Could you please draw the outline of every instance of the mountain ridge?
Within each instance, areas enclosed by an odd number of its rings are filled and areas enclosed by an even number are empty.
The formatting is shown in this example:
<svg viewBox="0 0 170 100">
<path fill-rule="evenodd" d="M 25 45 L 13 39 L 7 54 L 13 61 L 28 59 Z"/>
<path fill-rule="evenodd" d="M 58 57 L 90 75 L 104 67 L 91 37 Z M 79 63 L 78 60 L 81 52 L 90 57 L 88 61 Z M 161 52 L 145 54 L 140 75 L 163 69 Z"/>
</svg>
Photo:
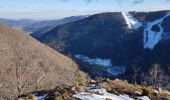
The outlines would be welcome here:
<svg viewBox="0 0 170 100">
<path fill-rule="evenodd" d="M 30 34 L 34 32 L 39 32 L 39 33 L 41 32 L 42 34 L 45 29 L 46 31 L 51 30 L 49 29 L 66 23 L 78 20 L 85 18 L 87 16 L 69 16 L 71 17 L 66 17 L 61 19 L 51 20 L 42 20 L 38 21 L 40 20 L 24 19 L 15 20 L 13 19 L 8 19 L 0 18 L 0 24 L 5 24 L 11 27 L 21 30 Z"/>
<path fill-rule="evenodd" d="M 110 13 L 102 13 L 93 15 L 81 20 L 74 22 L 67 23 L 63 25 L 54 28 L 47 32 L 42 36 L 35 38 L 42 42 L 59 51 L 65 54 L 70 54 L 74 57 L 76 55 L 82 55 L 94 58 L 111 59 L 113 65 L 118 66 L 129 66 L 126 68 L 130 68 L 133 65 L 141 66 L 143 71 L 148 71 L 149 67 L 147 67 L 155 63 L 164 66 L 169 66 L 169 58 L 170 56 L 168 52 L 169 48 L 169 40 L 165 38 L 162 38 L 160 42 L 157 44 L 153 50 L 147 49 L 144 48 L 144 30 L 146 26 L 146 23 L 151 22 L 160 18 L 166 15 L 170 11 L 168 10 L 165 11 L 151 12 L 130 12 L 135 18 L 141 22 L 143 26 L 138 29 L 129 29 L 127 24 L 121 12 Z M 164 27 L 168 31 L 169 23 L 163 20 L 162 25 L 163 29 Z M 170 16 L 166 16 L 166 20 L 169 20 Z M 156 33 L 157 28 L 153 28 Z M 164 67 L 167 71 L 168 71 L 168 67 Z M 169 37 L 167 32 L 166 37 Z"/>
</svg>

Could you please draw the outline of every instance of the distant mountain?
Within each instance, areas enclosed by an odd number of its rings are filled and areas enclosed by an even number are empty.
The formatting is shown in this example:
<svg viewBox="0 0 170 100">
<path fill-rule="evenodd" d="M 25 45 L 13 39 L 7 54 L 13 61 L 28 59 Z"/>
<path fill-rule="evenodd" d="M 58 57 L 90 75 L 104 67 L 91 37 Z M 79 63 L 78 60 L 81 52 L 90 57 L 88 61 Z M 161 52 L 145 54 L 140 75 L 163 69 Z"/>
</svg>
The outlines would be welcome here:
<svg viewBox="0 0 170 100">
<path fill-rule="evenodd" d="M 38 22 L 38 21 L 33 20 L 29 19 L 24 19 L 16 20 L 8 19 L 0 18 L 0 24 L 4 24 L 14 28 L 22 29 L 24 27 L 31 24 Z"/>
<path fill-rule="evenodd" d="M 45 32 L 46 32 L 55 27 L 66 23 L 76 21 L 84 18 L 88 16 L 70 16 L 72 17 L 67 17 L 62 19 L 56 20 L 45 20 L 41 21 L 28 19 L 24 19 L 16 20 L 8 19 L 0 18 L 0 24 L 4 24 L 14 28 L 19 29 L 30 34 L 32 33 L 36 33 L 33 35 L 39 35 L 44 33 Z"/>
<path fill-rule="evenodd" d="M 74 85 L 77 79 L 81 75 L 77 69 L 77 67 L 76 63 L 69 58 L 42 44 L 32 38 L 28 35 L 20 31 L 18 31 L 3 25 L 0 25 L 0 79 L 0 99 L 3 100 L 11 100 L 20 95 L 24 93 L 27 93 L 33 91 L 48 89 L 54 88 L 56 85 L 65 84 L 70 84 Z M 79 74 L 79 76 L 76 75 Z"/>
<path fill-rule="evenodd" d="M 155 12 L 131 12 L 127 13 L 127 12 L 123 13 L 119 12 L 111 13 L 102 13 L 93 15 L 78 21 L 72 22 L 56 27 L 45 33 L 41 36 L 35 38 L 42 42 L 59 51 L 65 54 L 72 54 L 73 56 L 80 55 L 78 59 L 85 56 L 85 62 L 92 62 L 95 58 L 97 63 L 91 63 L 94 65 L 98 64 L 98 58 L 103 59 L 110 59 L 112 63 L 111 67 L 112 66 L 126 66 L 126 73 L 130 67 L 134 65 L 141 67 L 141 71 L 148 71 L 149 67 L 150 66 L 155 63 L 159 64 L 165 67 L 167 73 L 169 70 L 167 66 L 170 64 L 170 37 L 170 11 L 157 11 Z M 86 68 L 84 66 L 83 69 L 89 72 L 91 67 Z M 106 75 L 106 72 L 101 72 L 100 75 Z M 91 70 L 92 74 L 95 72 Z M 96 68 L 95 70 L 100 70 Z M 91 59 L 91 61 L 88 60 Z M 107 68 L 102 68 L 105 69 Z M 111 70 L 107 71 L 108 72 Z"/>
<path fill-rule="evenodd" d="M 24 31 L 29 31 L 33 33 L 32 35 L 35 37 L 38 37 L 42 35 L 50 30 L 55 27 L 59 26 L 63 24 L 65 24 L 69 22 L 73 22 L 87 17 L 88 16 L 70 16 L 72 17 L 68 17 L 58 20 L 46 20 L 35 23 L 30 25 L 23 28 Z"/>
</svg>

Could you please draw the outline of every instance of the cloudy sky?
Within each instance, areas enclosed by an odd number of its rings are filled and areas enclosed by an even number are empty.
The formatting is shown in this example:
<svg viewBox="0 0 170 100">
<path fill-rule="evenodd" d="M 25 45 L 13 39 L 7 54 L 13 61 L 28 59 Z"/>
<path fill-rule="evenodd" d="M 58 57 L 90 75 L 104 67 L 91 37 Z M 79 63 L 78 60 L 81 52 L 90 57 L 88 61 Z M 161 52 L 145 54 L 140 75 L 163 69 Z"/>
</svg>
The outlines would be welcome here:
<svg viewBox="0 0 170 100">
<path fill-rule="evenodd" d="M 83 0 L 37 0 L 0 0 L 0 18 L 19 19 L 23 18 L 36 19 L 57 19 L 69 16 L 82 15 L 86 15 L 103 12 L 107 12 L 124 11 L 144 11 L 163 10 L 170 10 L 170 2 L 166 2 L 166 0 L 146 0 L 142 3 L 137 5 L 133 4 L 133 0 L 120 0 L 122 2 L 118 2 L 119 0 L 94 0 L 91 2 L 87 4 L 88 3 Z"/>
</svg>

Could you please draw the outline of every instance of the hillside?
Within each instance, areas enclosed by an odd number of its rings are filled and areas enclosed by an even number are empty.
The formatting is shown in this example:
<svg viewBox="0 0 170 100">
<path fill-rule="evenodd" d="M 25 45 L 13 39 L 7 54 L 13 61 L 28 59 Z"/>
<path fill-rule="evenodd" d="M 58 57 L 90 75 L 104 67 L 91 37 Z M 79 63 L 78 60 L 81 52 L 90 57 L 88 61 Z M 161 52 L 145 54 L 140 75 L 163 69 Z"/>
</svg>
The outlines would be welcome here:
<svg viewBox="0 0 170 100">
<path fill-rule="evenodd" d="M 170 27 L 169 18 L 170 18 L 169 11 L 158 11 L 154 12 L 135 12 L 123 13 L 119 12 L 111 13 L 102 13 L 93 15 L 81 20 L 75 22 L 71 22 L 54 28 L 47 32 L 42 36 L 34 38 L 65 54 L 70 54 L 78 60 L 81 64 L 83 57 L 85 57 L 85 61 L 89 65 L 99 65 L 101 64 L 88 63 L 94 60 L 99 61 L 97 60 L 104 61 L 111 61 L 111 67 L 117 69 L 118 69 L 122 66 L 124 66 L 126 70 L 125 74 L 129 75 L 131 73 L 132 69 L 131 70 L 132 65 L 136 65 L 136 66 L 141 68 L 141 71 L 147 72 L 152 64 L 158 64 L 162 66 L 169 75 L 169 67 L 167 67 L 170 63 L 170 55 L 169 50 L 170 52 L 169 25 Z M 100 76 L 109 74 L 114 72 L 110 72 L 110 68 L 104 67 L 100 69 L 96 67 L 93 69 L 89 69 L 93 67 L 83 66 L 82 69 L 88 72 L 94 76 L 96 75 Z M 97 70 L 101 72 L 94 73 L 93 70 Z M 103 69 L 107 69 L 104 72 Z M 114 75 L 111 75 L 112 78 Z"/>
<path fill-rule="evenodd" d="M 49 89 L 53 88 L 58 85 L 63 84 L 75 84 L 76 81 L 78 77 L 77 74 L 78 72 L 76 63 L 69 58 L 38 42 L 32 38 L 28 35 L 20 31 L 15 30 L 9 27 L 2 25 L 0 25 L 0 76 L 0 99 L 3 100 L 11 100 L 15 98 L 16 96 L 33 91 L 35 91 L 45 89 Z"/>
</svg>

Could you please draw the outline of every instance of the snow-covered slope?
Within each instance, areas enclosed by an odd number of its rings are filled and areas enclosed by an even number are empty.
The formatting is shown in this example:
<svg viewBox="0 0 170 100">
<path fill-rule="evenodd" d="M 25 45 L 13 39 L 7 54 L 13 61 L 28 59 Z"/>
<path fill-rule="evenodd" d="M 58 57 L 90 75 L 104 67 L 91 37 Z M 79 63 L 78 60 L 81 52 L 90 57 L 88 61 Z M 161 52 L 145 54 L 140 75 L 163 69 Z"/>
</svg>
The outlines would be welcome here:
<svg viewBox="0 0 170 100">
<path fill-rule="evenodd" d="M 105 67 L 105 69 L 107 72 L 108 73 L 111 75 L 115 76 L 119 75 L 124 74 L 125 70 L 126 70 L 125 66 L 116 66 L 112 64 L 111 59 L 105 59 L 97 58 L 93 58 L 93 59 L 87 56 L 81 55 L 75 55 L 75 58 L 80 60 L 91 65 L 98 65 L 104 67 Z"/>
<path fill-rule="evenodd" d="M 162 22 L 166 17 L 170 16 L 170 12 L 168 13 L 163 17 L 159 19 L 154 21 L 147 24 L 145 29 L 144 30 L 144 48 L 147 48 L 153 50 L 151 49 L 155 49 L 154 48 L 159 42 L 162 38 L 162 35 L 165 33 L 163 27 L 161 26 Z M 153 27 L 157 25 L 159 29 L 159 31 L 156 31 L 158 32 L 152 30 Z"/>
<path fill-rule="evenodd" d="M 128 25 L 128 28 L 133 29 L 137 29 L 143 25 L 135 18 L 129 13 L 127 12 L 122 12 L 122 14 L 125 20 L 127 25 Z"/>
</svg>

